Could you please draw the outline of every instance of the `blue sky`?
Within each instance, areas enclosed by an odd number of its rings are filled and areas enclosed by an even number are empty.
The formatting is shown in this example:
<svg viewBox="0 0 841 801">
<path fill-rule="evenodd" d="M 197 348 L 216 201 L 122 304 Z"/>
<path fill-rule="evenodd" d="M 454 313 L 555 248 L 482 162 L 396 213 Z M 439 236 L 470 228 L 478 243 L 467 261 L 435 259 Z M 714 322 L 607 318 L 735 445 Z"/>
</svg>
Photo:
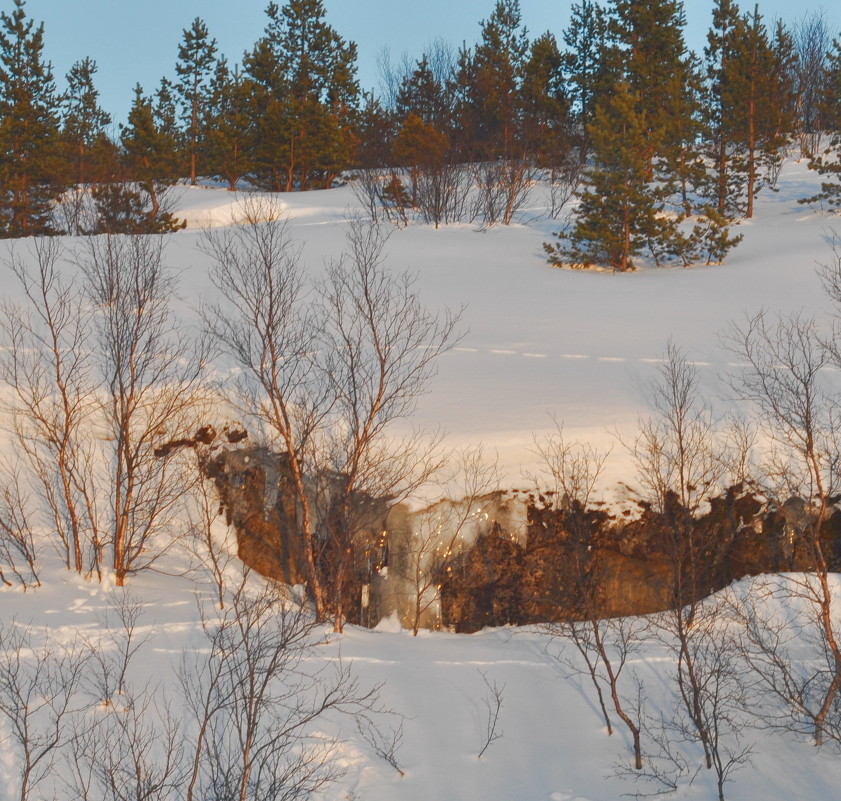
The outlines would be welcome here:
<svg viewBox="0 0 841 801">
<path fill-rule="evenodd" d="M 132 100 L 134 84 L 140 82 L 148 92 L 155 88 L 163 75 L 172 76 L 182 31 L 198 16 L 204 20 L 230 62 L 240 61 L 242 54 L 263 33 L 267 0 L 60 0 L 28 0 L 25 7 L 29 16 L 45 23 L 46 48 L 60 86 L 72 62 L 89 55 L 99 66 L 97 81 L 105 108 L 119 121 L 124 119 Z M 377 85 L 377 55 L 387 46 L 396 62 L 404 50 L 416 58 L 430 41 L 439 36 L 457 47 L 463 40 L 472 43 L 478 38 L 480 20 L 490 15 L 495 0 L 325 0 L 328 20 L 344 38 L 356 41 L 359 47 L 359 76 L 364 89 Z M 524 23 L 534 37 L 549 29 L 559 38 L 568 21 L 571 0 L 521 0 Z M 833 30 L 841 29 L 841 4 L 834 2 L 760 0 L 760 9 L 767 21 L 779 17 L 791 23 L 806 13 L 823 8 Z M 688 45 L 696 49 L 702 48 L 710 17 L 713 0 L 686 0 Z M 12 0 L 0 0 L 0 9 L 8 12 L 13 8 Z M 741 7 L 752 10 L 753 0 L 743 0 Z"/>
</svg>

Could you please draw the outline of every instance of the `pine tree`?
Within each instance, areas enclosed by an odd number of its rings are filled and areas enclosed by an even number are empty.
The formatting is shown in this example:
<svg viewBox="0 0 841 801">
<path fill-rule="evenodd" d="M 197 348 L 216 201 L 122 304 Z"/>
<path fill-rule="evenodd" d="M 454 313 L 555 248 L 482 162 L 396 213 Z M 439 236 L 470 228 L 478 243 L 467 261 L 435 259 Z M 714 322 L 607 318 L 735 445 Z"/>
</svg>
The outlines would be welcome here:
<svg viewBox="0 0 841 801">
<path fill-rule="evenodd" d="M 715 165 L 712 189 L 709 193 L 719 213 L 728 216 L 753 216 L 754 198 L 763 187 L 773 183 L 781 162 L 781 150 L 793 131 L 794 86 L 792 81 L 793 41 L 783 27 L 778 26 L 775 41 L 771 38 L 756 7 L 751 15 L 742 15 L 732 0 L 717 0 L 705 51 L 707 66 L 707 90 L 705 100 L 711 159 Z"/>
<path fill-rule="evenodd" d="M 554 36 L 549 31 L 533 41 L 524 68 L 520 102 L 522 111 L 522 135 L 526 151 L 543 167 L 554 168 L 565 161 L 571 146 L 571 126 L 569 102 L 566 95 L 563 73 L 563 59 Z"/>
<path fill-rule="evenodd" d="M 385 108 L 377 97 L 372 92 L 364 92 L 357 122 L 357 131 L 359 138 L 358 165 L 364 169 L 373 169 L 393 164 L 391 156 L 394 133 L 394 115 Z"/>
<path fill-rule="evenodd" d="M 793 57 L 793 42 L 784 28 L 778 25 L 776 42 L 772 42 L 756 6 L 752 15 L 743 17 L 737 48 L 734 53 L 733 86 L 733 106 L 730 112 L 732 129 L 731 148 L 734 166 L 744 175 L 744 216 L 749 219 L 753 216 L 754 198 L 762 188 L 774 180 L 782 159 L 781 149 L 793 132 L 792 102 L 794 93 L 789 64 Z"/>
<path fill-rule="evenodd" d="M 97 64 L 88 57 L 72 65 L 66 77 L 68 88 L 62 98 L 62 135 L 65 145 L 65 157 L 72 166 L 71 178 L 78 186 L 103 180 L 114 163 L 115 147 L 106 134 L 107 128 L 111 123 L 111 116 L 99 106 L 99 93 L 94 85 L 93 78 L 97 71 Z"/>
<path fill-rule="evenodd" d="M 704 130 L 702 101 L 702 79 L 697 58 L 692 54 L 686 54 L 676 63 L 674 71 L 664 83 L 663 108 L 662 120 L 665 126 L 663 137 L 658 149 L 658 173 L 667 176 L 674 181 L 676 188 L 675 205 L 685 219 L 691 217 L 696 203 L 695 197 L 705 187 L 707 175 L 702 144 Z"/>
<path fill-rule="evenodd" d="M 176 72 L 178 76 L 177 93 L 181 108 L 181 118 L 185 125 L 187 142 L 190 160 L 190 175 L 191 185 L 196 186 L 198 162 L 205 135 L 204 123 L 207 118 L 207 109 L 211 101 L 211 81 L 216 63 L 215 56 L 217 49 L 216 40 L 210 38 L 207 26 L 198 16 L 190 28 L 183 30 L 183 42 L 179 45 Z"/>
<path fill-rule="evenodd" d="M 587 127 L 594 120 L 596 104 L 612 84 L 607 55 L 607 18 L 603 8 L 593 0 L 580 0 L 572 6 L 570 24 L 563 34 L 563 39 L 568 49 L 563 54 L 566 79 L 570 87 L 570 97 L 573 109 L 577 113 L 579 134 L 585 139 Z"/>
<path fill-rule="evenodd" d="M 446 90 L 434 73 L 430 65 L 428 57 L 425 53 L 420 60 L 416 62 L 416 67 L 411 74 L 405 76 L 399 88 L 396 98 L 395 107 L 397 118 L 402 121 L 411 113 L 417 115 L 426 123 L 432 124 L 440 131 L 446 131 L 450 123 L 450 113 L 447 105 Z"/>
<path fill-rule="evenodd" d="M 222 58 L 216 64 L 210 87 L 210 101 L 204 111 L 203 128 L 205 132 L 204 153 L 210 174 L 223 178 L 227 181 L 229 190 L 234 191 L 239 180 L 252 169 L 251 151 L 252 123 L 250 113 L 252 106 L 252 87 L 243 77 L 237 64 L 233 70 L 229 70 L 226 60 Z"/>
<path fill-rule="evenodd" d="M 809 167 L 823 176 L 827 176 L 835 180 L 821 182 L 821 191 L 798 202 L 807 204 L 824 203 L 831 208 L 841 206 L 841 39 L 836 39 L 827 58 L 827 77 L 819 96 L 819 106 L 821 114 L 831 134 L 828 145 L 820 152 L 812 155 L 809 161 Z"/>
<path fill-rule="evenodd" d="M 520 111 L 518 102 L 528 50 L 527 30 L 522 27 L 519 0 L 497 0 L 494 10 L 489 19 L 481 22 L 481 42 L 476 46 L 473 58 L 473 84 L 472 101 L 475 122 L 474 126 L 475 146 L 482 157 L 492 160 L 499 158 L 506 160 L 515 156 L 521 149 L 518 126 Z"/>
<path fill-rule="evenodd" d="M 712 25 L 707 35 L 707 45 L 704 50 L 707 76 L 707 86 L 704 101 L 710 161 L 714 164 L 711 189 L 707 191 L 719 215 L 734 216 L 739 214 L 738 204 L 733 203 L 733 198 L 742 196 L 742 177 L 733 169 L 730 146 L 733 138 L 733 107 L 736 102 L 737 64 L 738 40 L 744 36 L 744 23 L 737 4 L 731 0 L 715 0 L 712 18 Z"/>
<path fill-rule="evenodd" d="M 623 272 L 634 268 L 634 257 L 647 252 L 657 261 L 674 254 L 677 242 L 674 223 L 662 214 L 665 199 L 670 193 L 670 187 L 652 184 L 649 179 L 649 140 L 651 128 L 641 109 L 640 97 L 626 81 L 619 81 L 612 96 L 605 98 L 597 105 L 595 117 L 588 130 L 594 164 L 586 173 L 575 223 L 570 234 L 559 234 L 562 243 L 544 245 L 552 264 L 589 267 L 599 265 Z"/>
<path fill-rule="evenodd" d="M 649 179 L 655 175 L 656 157 L 667 147 L 672 157 L 663 163 L 669 170 L 687 159 L 679 152 L 690 140 L 682 129 L 688 127 L 685 116 L 693 112 L 686 92 L 689 76 L 683 32 L 685 17 L 683 3 L 678 0 L 652 0 L 642 3 L 631 0 L 613 0 L 609 29 L 615 45 L 614 56 L 616 66 L 639 98 L 640 106 L 639 111 L 649 124 Z"/>
<path fill-rule="evenodd" d="M 289 0 L 281 7 L 271 2 L 267 9 L 269 20 L 264 35 L 246 57 L 244 67 L 257 86 L 256 179 L 273 188 L 278 184 L 280 173 L 286 173 L 285 189 L 290 192 L 296 178 L 300 189 L 306 189 L 314 178 L 320 178 L 324 187 L 329 186 L 337 172 L 352 163 L 355 147 L 352 130 L 359 92 L 356 76 L 356 45 L 345 41 L 325 20 L 323 0 Z"/>
<path fill-rule="evenodd" d="M 14 12 L 0 14 L 0 235 L 14 237 L 55 233 L 51 220 L 53 202 L 63 191 L 65 183 L 57 109 L 58 102 L 50 64 L 44 62 L 43 23 L 37 26 L 25 15 L 24 0 L 14 0 Z"/>
<path fill-rule="evenodd" d="M 415 113 L 410 113 L 402 123 L 395 140 L 393 151 L 395 161 L 400 166 L 409 167 L 412 184 L 411 206 L 416 206 L 418 197 L 418 181 L 421 170 L 439 168 L 445 161 L 449 147 L 449 143 L 446 136 Z"/>
<path fill-rule="evenodd" d="M 123 150 L 123 159 L 127 176 L 148 197 L 148 205 L 143 220 L 138 222 L 138 231 L 155 232 L 177 229 L 184 226 L 161 205 L 162 195 L 177 179 L 177 133 L 176 114 L 170 84 L 164 79 L 156 95 L 156 102 L 144 95 L 142 87 L 138 84 L 135 88 L 135 99 L 120 137 Z M 127 204 L 133 209 L 137 205 Z"/>
</svg>

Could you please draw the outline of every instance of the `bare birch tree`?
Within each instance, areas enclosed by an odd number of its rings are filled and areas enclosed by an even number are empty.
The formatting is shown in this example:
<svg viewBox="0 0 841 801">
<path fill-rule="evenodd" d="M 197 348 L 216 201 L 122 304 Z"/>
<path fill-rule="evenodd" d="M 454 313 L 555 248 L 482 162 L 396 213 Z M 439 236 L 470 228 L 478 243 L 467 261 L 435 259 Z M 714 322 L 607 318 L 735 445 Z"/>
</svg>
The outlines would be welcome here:
<svg viewBox="0 0 841 801">
<path fill-rule="evenodd" d="M 58 548 L 69 570 L 99 572 L 103 539 L 97 506 L 96 446 L 90 439 L 90 423 L 96 408 L 97 380 L 90 340 L 92 317 L 90 308 L 71 277 L 62 276 L 62 246 L 57 238 L 34 239 L 26 255 L 14 250 L 7 264 L 23 290 L 25 304 L 3 303 L 0 324 L 6 346 L 0 354 L 0 374 L 12 389 L 12 428 L 20 465 L 25 464 L 37 490 L 37 518 L 55 532 Z M 6 471 L 7 488 L 16 483 L 16 470 Z M 6 491 L 7 502 L 13 497 Z"/>
<path fill-rule="evenodd" d="M 799 601 L 803 610 L 793 625 L 813 647 L 816 661 L 810 663 L 791 659 L 789 634 L 779 629 L 771 613 L 763 613 L 752 601 L 743 603 L 741 613 L 745 628 L 745 650 L 760 682 L 777 695 L 785 687 L 783 700 L 793 718 L 808 721 L 817 747 L 836 730 L 841 686 L 841 632 L 838 628 L 832 556 L 825 539 L 825 525 L 838 484 L 841 453 L 837 436 L 838 426 L 837 400 L 825 368 L 837 364 L 837 344 L 823 336 L 814 319 L 798 314 L 770 319 L 764 311 L 729 329 L 725 341 L 748 364 L 732 385 L 737 393 L 752 403 L 764 431 L 775 447 L 766 470 L 770 480 L 781 488 L 801 510 L 799 518 L 783 532 L 790 547 L 792 564 L 807 571 L 792 580 L 773 579 L 774 594 Z"/>
<path fill-rule="evenodd" d="M 427 481 L 440 466 L 439 437 L 416 430 L 403 436 L 394 431 L 395 422 L 409 419 L 436 372 L 438 359 L 457 342 L 459 313 L 431 311 L 422 303 L 410 273 L 393 273 L 387 265 L 385 247 L 390 231 L 381 225 L 367 223 L 357 218 L 349 221 L 347 251 L 342 258 L 329 265 L 327 280 L 321 289 L 323 317 L 327 322 L 322 347 L 325 361 L 322 370 L 331 403 L 329 436 L 323 440 L 319 468 L 322 475 L 335 475 L 329 501 L 322 503 L 322 525 L 328 536 L 333 560 L 331 612 L 336 630 L 341 630 L 349 601 L 347 590 L 353 569 L 355 532 L 368 521 L 363 498 L 404 498 Z"/>
<path fill-rule="evenodd" d="M 176 278 L 165 262 L 166 238 L 154 235 L 121 236 L 107 235 L 90 238 L 79 262 L 86 282 L 86 296 L 96 309 L 95 337 L 99 353 L 98 366 L 106 395 L 101 409 L 111 434 L 109 528 L 117 585 L 122 586 L 130 573 L 149 567 L 173 543 L 175 519 L 187 488 L 179 478 L 185 474 L 177 469 L 177 455 L 162 457 L 155 452 L 163 437 L 179 439 L 196 426 L 195 412 L 206 353 L 200 342 L 190 339 L 172 316 L 169 303 L 176 290 Z"/>
<path fill-rule="evenodd" d="M 315 734 L 314 727 L 332 714 L 356 716 L 376 708 L 377 689 L 362 690 L 347 666 L 339 662 L 327 663 L 320 668 L 310 665 L 319 646 L 325 644 L 324 629 L 303 606 L 284 597 L 279 588 L 266 584 L 260 592 L 250 591 L 246 575 L 241 585 L 233 590 L 222 613 L 202 618 L 209 646 L 184 663 L 181 672 L 181 685 L 192 716 L 190 748 L 194 756 L 187 786 L 187 801 L 195 797 L 244 801 L 270 801 L 306 798 L 342 774 L 335 758 L 335 741 Z"/>
<path fill-rule="evenodd" d="M 241 404 L 267 429 L 287 455 L 299 512 L 298 524 L 304 552 L 307 584 L 318 615 L 323 616 L 326 608 L 325 591 L 316 563 L 315 524 L 306 477 L 313 434 L 322 422 L 330 403 L 316 374 L 314 361 L 319 331 L 305 304 L 307 290 L 297 245 L 293 242 L 289 228 L 276 206 L 250 198 L 244 201 L 238 226 L 205 232 L 203 248 L 211 260 L 211 278 L 226 303 L 209 308 L 204 318 L 211 333 L 242 371 L 237 385 Z"/>
<path fill-rule="evenodd" d="M 0 628 L 0 718 L 5 721 L 7 739 L 15 756 L 15 778 L 17 783 L 14 792 L 20 801 L 36 798 L 37 788 L 55 776 L 53 770 L 63 748 L 70 738 L 69 718 L 83 706 L 80 689 L 88 654 L 76 643 L 65 646 L 36 642 L 31 626 L 14 620 Z"/>
</svg>

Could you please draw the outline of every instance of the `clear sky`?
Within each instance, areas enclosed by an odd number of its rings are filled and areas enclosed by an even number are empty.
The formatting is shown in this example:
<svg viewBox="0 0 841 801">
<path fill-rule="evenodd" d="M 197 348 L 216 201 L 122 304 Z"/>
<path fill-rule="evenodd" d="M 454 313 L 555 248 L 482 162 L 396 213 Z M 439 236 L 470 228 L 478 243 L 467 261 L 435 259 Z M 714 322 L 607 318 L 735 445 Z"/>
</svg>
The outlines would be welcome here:
<svg viewBox="0 0 841 801">
<path fill-rule="evenodd" d="M 29 17 L 45 23 L 46 50 L 59 84 L 74 61 L 89 56 L 100 66 L 96 81 L 104 106 L 119 122 L 125 119 L 133 97 L 133 86 L 139 82 L 150 93 L 165 74 L 171 78 L 183 29 L 189 27 L 195 17 L 202 17 L 230 62 L 238 62 L 264 30 L 268 0 L 61 0 L 28 0 L 25 7 Z M 378 84 L 377 55 L 387 46 L 395 62 L 404 51 L 415 59 L 432 40 L 440 37 L 457 47 L 463 40 L 473 44 L 479 36 L 479 22 L 491 14 L 495 0 L 325 0 L 328 20 L 344 38 L 357 42 L 359 49 L 359 75 L 363 88 L 373 88 Z M 836 0 L 815 1 L 811 0 L 760 0 L 760 11 L 768 21 L 779 17 L 790 24 L 810 12 L 823 9 L 832 31 L 841 30 L 841 4 Z M 570 0 L 520 0 L 524 23 L 533 37 L 549 29 L 559 38 L 569 19 Z M 702 48 L 713 4 L 712 0 L 684 0 L 688 19 L 687 42 L 695 50 Z M 0 0 L 0 9 L 9 13 L 13 8 L 12 0 Z M 739 3 L 746 10 L 754 8 L 750 0 Z"/>
</svg>

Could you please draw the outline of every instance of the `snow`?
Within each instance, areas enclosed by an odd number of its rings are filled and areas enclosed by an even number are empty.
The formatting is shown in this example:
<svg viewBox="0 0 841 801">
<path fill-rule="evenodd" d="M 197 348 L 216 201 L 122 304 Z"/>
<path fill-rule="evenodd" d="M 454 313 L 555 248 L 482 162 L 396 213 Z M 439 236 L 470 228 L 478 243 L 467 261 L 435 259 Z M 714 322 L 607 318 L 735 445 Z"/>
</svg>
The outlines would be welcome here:
<svg viewBox="0 0 841 801">
<path fill-rule="evenodd" d="M 394 231 L 387 246 L 392 266 L 416 272 L 422 296 L 431 307 L 463 308 L 463 340 L 442 359 L 430 393 L 422 398 L 412 424 L 447 431 L 447 444 L 455 448 L 480 443 L 497 456 L 509 486 L 529 486 L 525 476 L 538 468 L 533 439 L 555 428 L 552 415 L 564 423 L 565 436 L 612 450 L 602 491 L 615 495 L 619 480 L 633 481 L 629 460 L 616 435 L 629 439 L 647 408 L 645 387 L 653 380 L 668 340 L 684 348 L 699 370 L 703 389 L 720 414 L 731 406 L 723 376 L 738 367 L 718 336 L 728 323 L 764 307 L 776 313 L 803 310 L 827 323 L 832 312 L 814 268 L 834 258 L 826 239 L 832 232 L 833 218 L 795 203 L 820 182 L 801 162 L 790 161 L 781 173 L 780 192 L 760 195 L 755 219 L 739 227 L 745 239 L 722 266 L 657 268 L 646 265 L 627 275 L 553 269 L 545 263 L 541 246 L 559 224 L 543 220 L 477 232 L 467 224 L 438 229 L 417 224 Z M 315 665 L 342 657 L 366 686 L 381 684 L 382 704 L 403 717 L 404 738 L 398 754 L 402 777 L 344 722 L 325 720 L 327 734 L 341 736 L 340 759 L 346 774 L 319 796 L 327 801 L 609 801 L 646 789 L 619 776 L 616 765 L 629 761 L 629 740 L 621 726 L 608 738 L 585 676 L 572 676 L 553 656 L 545 635 L 536 629 L 490 629 L 471 636 L 424 631 L 415 639 L 390 618 L 373 630 L 349 629 L 309 657 Z M 214 590 L 206 575 L 187 571 L 176 553 L 160 569 L 131 578 L 127 591 L 144 604 L 138 631 L 148 637 L 130 670 L 130 680 L 180 710 L 175 672 L 184 653 L 206 648 L 195 597 L 211 604 Z M 834 745 L 816 749 L 804 738 L 746 727 L 743 735 L 755 745 L 753 760 L 734 775 L 725 792 L 733 801 L 837 797 L 841 768 Z M 0 590 L 3 625 L 29 625 L 37 639 L 68 643 L 78 635 L 100 638 L 116 589 L 108 576 L 99 584 L 47 566 L 39 590 Z M 167 253 L 181 276 L 180 314 L 192 325 L 200 302 L 213 297 L 201 248 L 202 226 L 227 226 L 238 217 L 237 196 L 220 188 L 188 188 L 178 198 L 177 214 L 188 220 L 188 228 L 174 237 Z M 278 197 L 312 276 L 342 250 L 346 216 L 357 204 L 350 187 Z M 661 644 L 646 643 L 627 667 L 645 681 L 652 710 L 668 712 L 674 703 L 669 677 L 675 661 Z M 478 760 L 486 732 L 486 680 L 503 688 L 498 738 Z M 0 798 L 15 798 L 15 757 L 11 740 L 0 740 Z M 704 770 L 690 787 L 682 786 L 674 798 L 715 798 L 715 779 Z M 46 797 L 65 800 L 57 772 L 44 787 Z"/>
</svg>

